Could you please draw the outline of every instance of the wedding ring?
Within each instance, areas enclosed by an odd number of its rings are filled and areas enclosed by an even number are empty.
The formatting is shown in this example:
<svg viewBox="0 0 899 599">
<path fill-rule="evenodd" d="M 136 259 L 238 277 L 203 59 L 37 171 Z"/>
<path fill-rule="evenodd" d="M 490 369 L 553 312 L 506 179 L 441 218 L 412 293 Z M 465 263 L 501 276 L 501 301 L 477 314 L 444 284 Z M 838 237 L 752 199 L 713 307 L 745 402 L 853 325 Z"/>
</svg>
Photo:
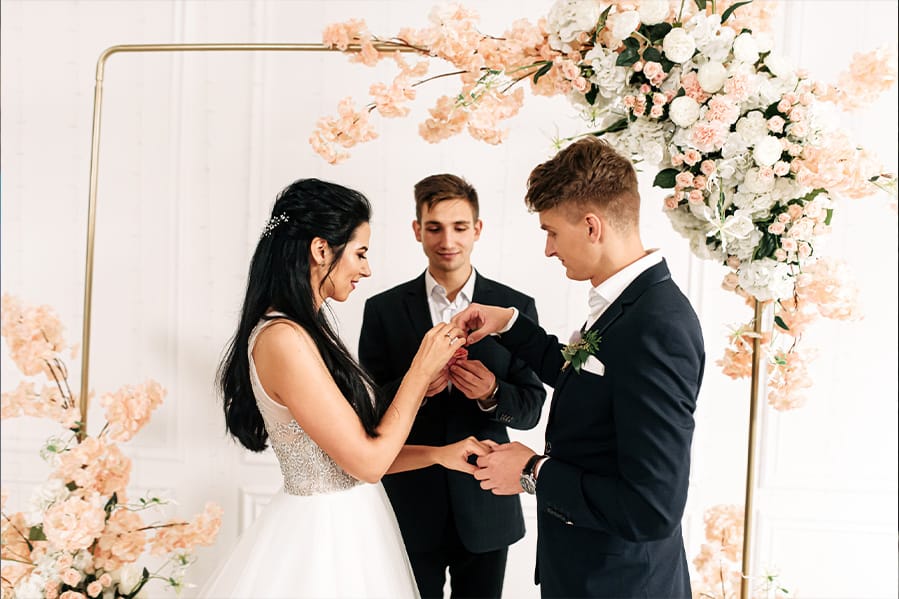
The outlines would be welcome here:
<svg viewBox="0 0 899 599">
<path fill-rule="evenodd" d="M 447 338 L 451 338 L 451 335 L 448 333 L 447 332 L 444 336 Z"/>
</svg>

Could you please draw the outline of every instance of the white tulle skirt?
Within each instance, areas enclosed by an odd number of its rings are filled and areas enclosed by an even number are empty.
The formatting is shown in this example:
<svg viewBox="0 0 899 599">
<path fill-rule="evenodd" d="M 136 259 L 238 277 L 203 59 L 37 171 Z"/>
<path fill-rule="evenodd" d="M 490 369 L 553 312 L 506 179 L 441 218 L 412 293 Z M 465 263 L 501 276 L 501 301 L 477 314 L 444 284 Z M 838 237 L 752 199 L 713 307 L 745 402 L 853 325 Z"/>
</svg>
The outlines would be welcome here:
<svg viewBox="0 0 899 599">
<path fill-rule="evenodd" d="M 313 496 L 295 496 L 279 491 L 257 520 L 242 535 L 236 547 L 201 590 L 199 597 L 211 599 L 338 598 L 415 598 L 419 596 L 396 519 L 381 483 L 359 485 L 348 490 Z"/>
</svg>

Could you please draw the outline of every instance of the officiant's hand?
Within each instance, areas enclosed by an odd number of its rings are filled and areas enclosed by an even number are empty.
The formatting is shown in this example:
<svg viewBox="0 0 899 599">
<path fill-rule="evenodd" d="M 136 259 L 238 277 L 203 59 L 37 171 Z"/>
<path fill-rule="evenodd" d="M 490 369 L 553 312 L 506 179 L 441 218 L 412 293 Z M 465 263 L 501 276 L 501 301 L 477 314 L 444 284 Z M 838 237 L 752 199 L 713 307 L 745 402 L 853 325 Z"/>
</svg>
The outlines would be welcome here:
<svg viewBox="0 0 899 599">
<path fill-rule="evenodd" d="M 500 445 L 488 439 L 482 442 L 489 446 L 492 450 L 489 454 L 479 457 L 477 462 L 480 469 L 474 473 L 474 477 L 481 482 L 482 489 L 489 490 L 496 495 L 513 495 L 523 492 L 520 482 L 520 476 L 528 460 L 535 452 L 518 441 Z"/>
<path fill-rule="evenodd" d="M 449 367 L 449 381 L 470 399 L 483 400 L 489 398 L 496 384 L 496 376 L 478 360 L 458 360 Z"/>
<path fill-rule="evenodd" d="M 436 462 L 448 469 L 459 471 L 473 475 L 479 468 L 468 459 L 472 456 L 479 458 L 488 454 L 491 452 L 491 447 L 485 442 L 479 441 L 474 436 L 470 436 L 462 440 L 452 444 L 435 448 L 436 452 Z"/>
<path fill-rule="evenodd" d="M 448 371 L 442 370 L 434 380 L 432 380 L 425 394 L 425 397 L 431 397 L 441 392 L 446 389 L 449 381 Z"/>
<path fill-rule="evenodd" d="M 468 345 L 474 344 L 490 334 L 498 332 L 504 328 L 515 313 L 512 308 L 505 308 L 472 303 L 464 310 L 453 317 L 450 323 L 468 333 L 467 341 Z"/>
</svg>

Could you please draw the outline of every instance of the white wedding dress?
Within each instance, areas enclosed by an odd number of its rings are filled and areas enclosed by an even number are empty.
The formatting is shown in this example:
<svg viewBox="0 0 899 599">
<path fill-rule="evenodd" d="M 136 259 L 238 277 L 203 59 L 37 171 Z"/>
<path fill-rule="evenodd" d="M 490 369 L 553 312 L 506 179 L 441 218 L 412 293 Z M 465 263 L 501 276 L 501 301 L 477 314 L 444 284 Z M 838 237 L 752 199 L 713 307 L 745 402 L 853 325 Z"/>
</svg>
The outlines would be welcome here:
<svg viewBox="0 0 899 599">
<path fill-rule="evenodd" d="M 418 598 L 418 592 L 395 516 L 381 484 L 362 483 L 345 472 L 309 437 L 293 418 L 287 408 L 271 399 L 261 387 L 251 353 L 257 336 L 271 321 L 262 321 L 255 329 L 249 341 L 251 383 L 274 451 L 280 463 L 284 484 L 260 516 L 242 535 L 236 547 L 202 589 L 200 596 L 208 599 L 339 598 Z"/>
</svg>

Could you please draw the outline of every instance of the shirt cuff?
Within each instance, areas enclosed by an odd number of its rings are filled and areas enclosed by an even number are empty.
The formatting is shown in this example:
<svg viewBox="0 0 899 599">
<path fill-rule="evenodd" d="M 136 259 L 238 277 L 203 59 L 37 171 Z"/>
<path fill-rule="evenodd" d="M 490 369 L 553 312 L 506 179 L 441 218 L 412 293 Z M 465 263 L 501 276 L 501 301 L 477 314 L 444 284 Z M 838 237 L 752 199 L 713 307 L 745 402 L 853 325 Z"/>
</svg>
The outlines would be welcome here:
<svg viewBox="0 0 899 599">
<path fill-rule="evenodd" d="M 475 401 L 482 412 L 491 413 L 496 411 L 498 403 L 495 399 L 479 400 L 481 399 Z"/>
<path fill-rule="evenodd" d="M 550 459 L 549 456 L 545 456 L 538 460 L 534 467 L 534 477 L 536 481 L 539 476 L 539 472 L 542 466 L 546 461 Z"/>
<path fill-rule="evenodd" d="M 512 306 L 513 314 L 508 322 L 505 327 L 498 331 L 497 334 L 501 334 L 506 332 L 510 330 L 514 325 L 520 313 L 518 309 Z"/>
</svg>

